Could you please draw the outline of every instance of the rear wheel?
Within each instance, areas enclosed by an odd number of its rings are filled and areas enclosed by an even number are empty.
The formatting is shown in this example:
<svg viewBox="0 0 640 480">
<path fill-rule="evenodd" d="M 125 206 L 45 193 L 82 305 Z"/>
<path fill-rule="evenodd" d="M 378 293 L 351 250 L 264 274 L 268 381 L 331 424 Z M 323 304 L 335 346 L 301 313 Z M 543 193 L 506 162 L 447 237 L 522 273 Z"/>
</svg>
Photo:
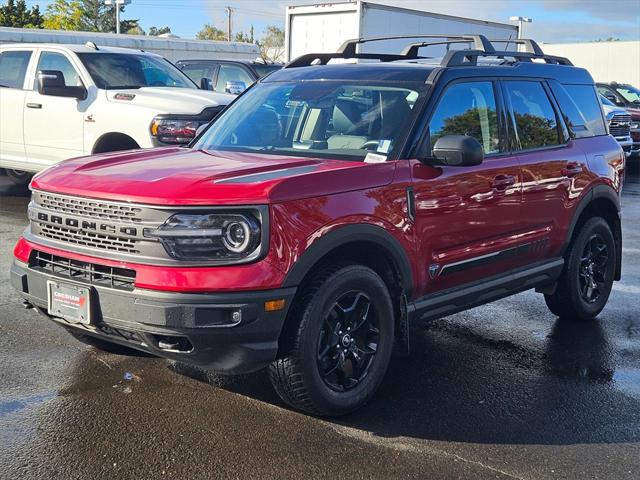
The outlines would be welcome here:
<svg viewBox="0 0 640 480">
<path fill-rule="evenodd" d="M 6 174 L 10 181 L 16 185 L 20 187 L 24 187 L 28 186 L 33 174 L 31 173 L 18 170 L 9 169 L 5 169 Z"/>
<path fill-rule="evenodd" d="M 577 234 L 567 257 L 565 267 L 559 280 L 555 293 L 551 295 L 545 295 L 546 304 L 552 312 L 563 319 L 586 321 L 594 319 L 605 307 L 613 285 L 616 257 L 615 241 L 611 229 L 606 221 L 600 217 L 595 217 L 588 220 L 582 227 Z"/>
<path fill-rule="evenodd" d="M 289 320 L 296 322 L 289 331 L 289 347 L 284 355 L 271 364 L 269 371 L 270 378 L 277 392 L 285 402 L 295 408 L 311 414 L 325 416 L 336 416 L 348 413 L 360 407 L 372 397 L 384 377 L 391 355 L 394 336 L 394 314 L 391 299 L 386 285 L 375 272 L 363 265 L 333 266 L 317 275 L 302 292 L 299 302 L 294 306 Z"/>
</svg>

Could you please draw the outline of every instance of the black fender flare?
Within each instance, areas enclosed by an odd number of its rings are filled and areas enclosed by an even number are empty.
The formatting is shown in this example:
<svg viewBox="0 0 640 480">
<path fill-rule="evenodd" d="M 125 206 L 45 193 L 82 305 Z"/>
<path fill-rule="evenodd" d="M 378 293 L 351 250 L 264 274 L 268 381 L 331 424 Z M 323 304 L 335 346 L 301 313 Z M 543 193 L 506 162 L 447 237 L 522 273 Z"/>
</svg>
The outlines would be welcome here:
<svg viewBox="0 0 640 480">
<path fill-rule="evenodd" d="M 400 279 L 403 292 L 409 299 L 413 290 L 413 278 L 411 264 L 405 250 L 397 239 L 393 235 L 383 228 L 375 225 L 367 224 L 356 224 L 339 227 L 316 240 L 308 247 L 296 262 L 286 277 L 282 286 L 284 288 L 298 286 L 313 267 L 326 255 L 337 248 L 350 243 L 359 242 L 373 243 L 385 250 L 389 255 L 400 274 Z"/>
<path fill-rule="evenodd" d="M 600 199 L 605 199 L 611 202 L 615 206 L 618 217 L 618 221 L 613 233 L 616 240 L 616 279 L 619 280 L 621 276 L 622 250 L 621 213 L 620 197 L 616 191 L 610 186 L 601 184 L 593 187 L 583 196 L 576 208 L 572 218 L 563 249 L 563 255 L 568 248 L 573 237 L 577 223 L 582 214 L 591 203 Z"/>
</svg>

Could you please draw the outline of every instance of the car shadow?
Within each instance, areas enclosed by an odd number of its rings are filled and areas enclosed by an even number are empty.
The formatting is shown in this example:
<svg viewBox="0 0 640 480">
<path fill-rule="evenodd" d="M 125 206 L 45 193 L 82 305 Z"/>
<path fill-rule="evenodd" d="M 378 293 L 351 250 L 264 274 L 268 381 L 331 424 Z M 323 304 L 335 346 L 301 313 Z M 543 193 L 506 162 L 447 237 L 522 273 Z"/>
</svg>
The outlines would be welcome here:
<svg viewBox="0 0 640 480">
<path fill-rule="evenodd" d="M 394 358 L 380 390 L 368 405 L 349 416 L 328 420 L 338 425 L 366 431 L 382 437 L 401 437 L 469 443 L 558 445 L 588 443 L 612 443 L 640 441 L 640 401 L 616 388 L 614 350 L 611 341 L 599 322 L 582 323 L 556 320 L 541 349 L 524 347 L 506 340 L 495 340 L 444 319 L 414 332 L 411 356 Z M 286 408 L 271 388 L 264 372 L 238 377 L 225 377 L 181 364 L 172 364 L 173 371 L 230 391 Z M 635 372 L 636 378 L 640 382 L 640 372 Z"/>
<path fill-rule="evenodd" d="M 1 197 L 30 197 L 30 192 L 27 186 L 19 186 L 13 183 L 6 175 L 4 169 L 0 168 L 0 203 L 2 201 Z"/>
</svg>

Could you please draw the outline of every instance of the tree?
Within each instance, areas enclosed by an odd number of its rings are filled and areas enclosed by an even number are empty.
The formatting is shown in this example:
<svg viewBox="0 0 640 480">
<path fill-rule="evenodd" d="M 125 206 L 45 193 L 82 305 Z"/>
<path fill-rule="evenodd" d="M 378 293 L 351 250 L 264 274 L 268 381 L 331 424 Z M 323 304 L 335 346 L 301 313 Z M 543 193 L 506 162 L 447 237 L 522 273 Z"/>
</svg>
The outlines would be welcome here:
<svg viewBox="0 0 640 480">
<path fill-rule="evenodd" d="M 274 25 L 270 25 L 266 27 L 264 36 L 258 43 L 261 53 L 261 57 L 266 61 L 280 61 L 284 51 L 284 43 L 285 35 L 282 29 Z"/>
<path fill-rule="evenodd" d="M 150 27 L 148 35 L 151 36 L 157 36 L 171 33 L 171 29 L 167 26 L 161 27 L 151 26 L 153 27 Z"/>
<path fill-rule="evenodd" d="M 129 35 L 138 35 L 142 36 L 146 35 L 145 31 L 138 25 L 128 29 L 124 32 Z"/>
<path fill-rule="evenodd" d="M 208 40 L 225 41 L 227 37 L 226 32 L 217 28 L 212 24 L 205 24 L 201 30 L 196 34 L 196 39 L 203 40 Z"/>
<path fill-rule="evenodd" d="M 40 12 L 38 5 L 36 5 L 30 9 L 27 8 L 25 0 L 18 0 L 17 3 L 13 0 L 8 0 L 7 4 L 0 7 L 0 26 L 19 28 L 43 28 L 43 18 Z"/>
<path fill-rule="evenodd" d="M 244 32 L 237 32 L 234 37 L 234 41 L 236 42 L 247 43 L 251 43 L 251 44 L 255 43 L 254 32 L 254 28 L 252 24 L 250 28 L 249 35 Z"/>
<path fill-rule="evenodd" d="M 45 28 L 69 30 L 80 30 L 94 32 L 116 32 L 114 7 L 105 5 L 103 0 L 56 0 L 48 6 L 45 16 Z M 126 31 L 140 29 L 139 20 L 121 20 L 121 31 Z M 124 6 L 121 6 L 119 11 L 124 12 Z"/>
</svg>

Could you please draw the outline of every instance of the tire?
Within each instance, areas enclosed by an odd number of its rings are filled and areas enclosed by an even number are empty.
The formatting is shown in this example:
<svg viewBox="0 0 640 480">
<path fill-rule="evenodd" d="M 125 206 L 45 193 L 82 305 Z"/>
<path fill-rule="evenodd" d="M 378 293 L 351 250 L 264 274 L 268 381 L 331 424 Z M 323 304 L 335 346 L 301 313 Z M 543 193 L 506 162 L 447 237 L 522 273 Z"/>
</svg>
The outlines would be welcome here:
<svg viewBox="0 0 640 480">
<path fill-rule="evenodd" d="M 91 346 L 100 351 L 119 355 L 132 356 L 152 356 L 149 354 L 145 354 L 144 352 L 114 343 L 109 342 L 92 336 L 73 331 L 68 330 L 69 332 L 74 338 L 83 343 Z"/>
<path fill-rule="evenodd" d="M 273 386 L 284 402 L 294 408 L 313 415 L 330 417 L 343 415 L 361 407 L 371 398 L 379 386 L 387 370 L 394 343 L 394 311 L 390 295 L 384 282 L 372 269 L 358 265 L 336 265 L 323 270 L 304 286 L 290 313 L 284 335 L 284 354 L 269 366 L 269 376 Z"/>
<path fill-rule="evenodd" d="M 555 293 L 551 295 L 545 295 L 546 304 L 552 313 L 565 320 L 589 321 L 595 319 L 600 312 L 604 309 L 612 289 L 614 278 L 616 259 L 616 246 L 613 234 L 607 222 L 602 217 L 593 217 L 586 222 L 577 233 L 568 253 L 564 269 L 559 279 Z"/>
<path fill-rule="evenodd" d="M 10 181 L 15 185 L 19 187 L 27 187 L 29 184 L 33 175 L 31 173 L 18 170 L 9 169 L 5 169 L 5 172 Z"/>
</svg>

